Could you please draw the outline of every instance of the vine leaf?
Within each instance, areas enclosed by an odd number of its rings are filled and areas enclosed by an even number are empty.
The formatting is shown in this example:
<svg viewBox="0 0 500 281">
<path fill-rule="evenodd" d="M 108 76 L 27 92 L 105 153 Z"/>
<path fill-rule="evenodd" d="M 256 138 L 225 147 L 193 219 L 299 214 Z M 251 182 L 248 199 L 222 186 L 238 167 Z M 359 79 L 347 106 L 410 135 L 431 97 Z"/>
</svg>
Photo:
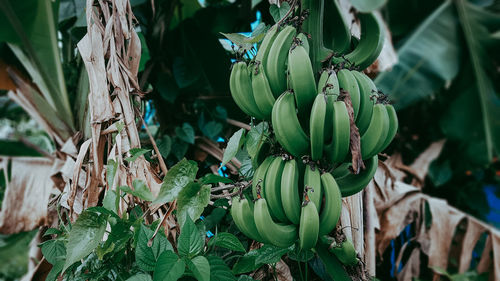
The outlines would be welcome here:
<svg viewBox="0 0 500 281">
<path fill-rule="evenodd" d="M 178 239 L 178 252 L 181 256 L 190 258 L 195 256 L 202 250 L 204 243 L 202 238 L 198 229 L 194 223 L 190 218 L 191 217 L 186 217 L 184 224 L 181 229 L 181 233 Z"/>
<path fill-rule="evenodd" d="M 194 181 L 198 169 L 197 165 L 195 161 L 187 160 L 184 158 L 171 168 L 170 169 L 165 176 L 164 180 L 159 193 L 156 199 L 151 203 L 156 204 L 161 204 L 172 201 L 176 199 L 181 190 L 188 184 Z"/>
<path fill-rule="evenodd" d="M 233 135 L 229 140 L 226 148 L 224 152 L 223 159 L 221 165 L 222 166 L 228 163 L 231 159 L 235 157 L 237 153 L 244 143 L 245 139 L 245 129 L 242 128 L 237 131 Z"/>
<path fill-rule="evenodd" d="M 71 265 L 76 262 L 87 256 L 98 246 L 102 239 L 106 228 L 107 216 L 103 214 L 99 214 L 89 211 L 83 211 L 74 224 L 69 234 L 67 246 L 67 252 L 66 261 L 63 268 L 63 272 Z"/>
</svg>

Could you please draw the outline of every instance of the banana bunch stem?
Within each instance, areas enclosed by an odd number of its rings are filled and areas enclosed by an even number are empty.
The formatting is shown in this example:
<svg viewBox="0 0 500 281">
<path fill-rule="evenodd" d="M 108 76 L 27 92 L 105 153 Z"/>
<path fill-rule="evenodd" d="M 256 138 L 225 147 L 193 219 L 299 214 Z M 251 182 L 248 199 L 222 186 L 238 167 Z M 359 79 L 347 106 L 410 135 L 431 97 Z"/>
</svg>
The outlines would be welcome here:
<svg viewBox="0 0 500 281">
<path fill-rule="evenodd" d="M 324 48 L 323 33 L 324 0 L 302 0 L 302 9 L 310 11 L 308 17 L 304 22 L 302 26 L 304 32 L 308 33 L 311 37 L 310 55 L 314 73 L 316 77 L 317 76 L 322 66 L 322 61 L 329 56 L 333 52 L 325 47 Z"/>
</svg>

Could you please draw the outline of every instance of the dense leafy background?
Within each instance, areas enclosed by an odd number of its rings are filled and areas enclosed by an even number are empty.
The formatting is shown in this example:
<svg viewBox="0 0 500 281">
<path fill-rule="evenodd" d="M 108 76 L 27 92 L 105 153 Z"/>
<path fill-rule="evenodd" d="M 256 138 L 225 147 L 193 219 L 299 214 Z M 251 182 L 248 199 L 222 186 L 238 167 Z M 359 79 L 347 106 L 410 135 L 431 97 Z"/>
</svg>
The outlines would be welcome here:
<svg viewBox="0 0 500 281">
<path fill-rule="evenodd" d="M 292 267 L 292 275 L 300 276 L 298 271 L 311 256 L 298 254 L 294 249 L 277 249 L 269 246 L 249 251 L 249 241 L 236 229 L 227 210 L 227 200 L 221 199 L 206 208 L 206 195 L 192 198 L 192 194 L 202 194 L 206 184 L 217 183 L 221 178 L 193 180 L 209 173 L 212 165 L 220 166 L 220 161 L 197 148 L 201 136 L 215 141 L 243 163 L 242 175 L 247 175 L 253 171 L 247 157 L 266 134 L 265 124 L 258 125 L 246 134 L 242 132 L 229 139 L 239 129 L 227 124 L 227 118 L 251 122 L 236 106 L 229 95 L 228 81 L 232 55 L 230 43 L 219 33 L 251 32 L 258 20 L 270 24 L 274 22 L 267 1 L 228 1 L 210 0 L 201 4 L 196 0 L 160 1 L 133 0 L 132 4 L 143 48 L 139 78 L 141 86 L 148 91 L 142 107 L 146 113 L 145 118 L 169 167 L 180 161 L 178 168 L 185 172 L 186 181 L 180 187 L 166 182 L 158 202 L 168 202 L 179 195 L 179 213 L 185 220 L 177 246 L 161 234 L 153 240 L 153 247 L 146 246 L 156 227 L 142 224 L 140 208 L 128 218 L 118 218 L 113 212 L 114 197 L 105 199 L 104 208 L 87 211 L 75 224 L 48 231 L 51 239 L 41 245 L 42 251 L 49 262 L 55 266 L 51 277 L 68 267 L 68 280 L 92 279 L 99 280 L 151 280 L 149 272 L 154 272 L 154 279 L 185 275 L 186 280 L 209 272 L 220 280 L 236 280 L 233 274 L 247 273 L 265 264 L 273 264 L 286 254 L 290 264 L 300 261 L 299 267 Z M 380 11 L 389 26 L 400 60 L 393 70 L 379 75 L 376 79 L 377 86 L 394 100 L 401 123 L 399 134 L 387 152 L 401 152 L 405 163 L 411 163 L 432 141 L 448 138 L 444 151 L 432 165 L 424 192 L 447 199 L 451 204 L 484 220 L 491 212 L 484 186 L 491 185 L 490 190 L 499 194 L 500 165 L 495 155 L 500 151 L 498 77 L 499 4 L 488 1 L 390 0 L 386 1 L 353 1 L 361 9 L 372 9 L 385 4 Z M 86 31 L 84 1 L 62 0 L 53 2 L 31 0 L 18 7 L 24 14 L 25 35 L 19 36 L 3 31 L 4 19 L 0 18 L 1 41 L 18 42 L 31 38 L 33 45 L 33 55 L 41 60 L 37 66 L 47 82 L 46 98 L 52 100 L 69 124 L 84 131 L 85 96 L 81 95 L 85 79 L 82 62 L 74 47 Z M 14 103 L 7 99 L 3 89 L 0 93 L 0 112 L 2 135 L 9 138 L 0 141 L 0 154 L 21 155 L 40 155 L 21 141 L 27 139 L 44 151 L 53 152 L 54 146 L 38 126 Z M 1 252 L 12 262 L 0 267 L 0 277 L 9 280 L 19 277 L 27 268 L 27 243 L 34 234 L 25 233 L 7 237 L 0 237 Z M 33 76 L 25 61 L 16 59 L 15 53 L 4 43 L 0 43 L 0 61 Z M 111 225 L 110 238 L 103 244 L 82 243 L 82 228 L 100 237 L 107 222 Z M 145 133 L 142 137 L 145 150 L 133 152 L 137 156 L 143 153 L 151 162 L 151 145 Z M 154 200 L 149 193 L 140 191 L 141 182 L 136 182 L 134 195 L 149 201 Z M 313 278 L 324 275 L 324 268 L 314 259 L 308 263 L 316 274 Z M 48 32 L 44 28 L 52 28 L 51 37 L 36 37 L 37 32 Z M 56 50 L 59 46 L 61 58 L 38 50 Z M 3 195 L 4 177 L 0 175 L 0 202 Z M 388 280 L 394 276 L 380 275 L 381 280 Z M 55 41 L 56 29 L 59 33 L 59 45 Z M 243 274 L 239 280 L 253 280 Z M 216 235 L 208 240 L 207 231 Z M 131 188 L 123 187 L 122 192 L 130 192 Z M 204 219 L 193 223 L 201 214 Z M 171 251 L 175 245 L 179 255 Z M 239 176 L 229 174 L 234 181 Z M 190 163 L 183 157 L 196 160 Z"/>
</svg>

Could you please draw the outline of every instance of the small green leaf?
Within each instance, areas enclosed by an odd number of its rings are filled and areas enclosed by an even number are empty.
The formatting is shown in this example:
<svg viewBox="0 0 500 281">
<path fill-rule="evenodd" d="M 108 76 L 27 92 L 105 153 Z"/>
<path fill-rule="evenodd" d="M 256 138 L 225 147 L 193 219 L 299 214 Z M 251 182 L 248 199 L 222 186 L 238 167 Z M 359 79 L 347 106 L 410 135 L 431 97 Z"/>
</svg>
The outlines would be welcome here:
<svg viewBox="0 0 500 281">
<path fill-rule="evenodd" d="M 256 280 L 247 275 L 240 275 L 238 279 L 238 281 L 256 281 Z"/>
<path fill-rule="evenodd" d="M 141 180 L 135 179 L 132 184 L 133 184 L 134 189 L 132 189 L 128 186 L 121 186 L 120 189 L 125 192 L 132 195 L 137 197 L 146 201 L 153 201 L 154 197 L 147 185 Z"/>
<path fill-rule="evenodd" d="M 239 241 L 237 237 L 230 233 L 226 232 L 221 232 L 216 234 L 213 238 L 209 240 L 208 245 L 209 246 L 216 246 L 225 248 L 231 250 L 236 251 L 245 252 L 245 249 L 241 242 Z"/>
<path fill-rule="evenodd" d="M 62 231 L 56 228 L 48 228 L 43 235 L 44 236 L 52 235 L 54 234 L 58 235 L 62 234 Z"/>
<path fill-rule="evenodd" d="M 119 199 L 115 191 L 113 190 L 107 190 L 103 200 L 103 207 L 115 213 L 116 214 L 118 213 L 118 209 Z"/>
<path fill-rule="evenodd" d="M 254 270 L 255 270 L 261 266 L 261 264 L 257 264 L 255 263 L 256 257 L 255 255 L 249 256 L 250 255 L 246 255 L 237 260 L 232 269 L 233 274 L 237 275 L 238 274 L 250 272 Z"/>
<path fill-rule="evenodd" d="M 253 45 L 252 43 L 248 42 L 249 37 L 247 37 L 241 34 L 237 33 L 221 33 L 223 32 L 220 33 L 232 42 L 232 43 L 236 45 L 241 49 L 245 50 L 249 50 L 252 49 Z"/>
<path fill-rule="evenodd" d="M 257 250 L 257 254 L 255 262 L 257 264 L 271 264 L 276 263 L 280 260 L 282 256 L 289 252 L 292 248 L 282 248 L 267 244 L 264 244 L 262 247 Z"/>
<path fill-rule="evenodd" d="M 210 266 L 208 260 L 203 256 L 197 256 L 192 259 L 187 261 L 187 263 L 188 267 L 198 281 L 210 281 Z"/>
<path fill-rule="evenodd" d="M 453 174 L 453 172 L 449 160 L 447 160 L 442 162 L 434 161 L 430 164 L 429 171 L 429 178 L 431 179 L 435 186 L 440 186 L 446 183 L 452 178 Z"/>
<path fill-rule="evenodd" d="M 114 179 L 117 169 L 117 162 L 111 159 L 109 159 L 107 164 L 106 167 L 106 175 L 107 183 L 109 187 L 113 186 Z"/>
<path fill-rule="evenodd" d="M 214 208 L 211 213 L 207 216 L 205 217 L 204 222 L 205 226 L 207 229 L 211 229 L 213 228 L 223 219 L 227 212 L 224 208 Z"/>
<path fill-rule="evenodd" d="M 171 151 L 172 143 L 171 137 L 165 134 L 161 139 L 157 141 L 159 153 L 163 156 L 161 157 L 167 158 Z"/>
<path fill-rule="evenodd" d="M 225 281 L 232 281 L 236 280 L 236 278 L 233 274 L 230 269 L 226 264 L 223 259 L 217 256 L 208 256 L 207 258 L 210 265 L 210 280 Z"/>
<path fill-rule="evenodd" d="M 152 150 L 140 148 L 131 148 L 129 151 L 129 153 L 132 155 L 129 157 L 125 158 L 126 161 L 131 162 L 135 161 L 137 158 L 145 154 L 146 153 L 150 152 Z"/>
<path fill-rule="evenodd" d="M 183 141 L 178 137 L 174 137 L 172 147 L 176 148 L 170 152 L 173 153 L 177 160 L 182 160 L 189 148 L 189 144 Z"/>
<path fill-rule="evenodd" d="M 179 194 L 177 202 L 177 219 L 182 226 L 187 216 L 194 220 L 198 219 L 201 214 L 210 201 L 210 185 L 201 185 L 193 182 L 188 184 Z"/>
<path fill-rule="evenodd" d="M 217 175 L 213 174 L 207 174 L 198 180 L 201 182 L 199 183 L 203 184 L 207 184 L 224 183 L 233 183 L 233 181 L 231 179 Z"/>
<path fill-rule="evenodd" d="M 108 236 L 107 240 L 99 247 L 98 247 L 96 252 L 99 259 L 103 259 L 104 256 L 108 253 L 114 252 L 118 252 L 124 249 L 132 237 L 134 235 L 130 229 L 130 225 L 122 221 L 119 221 L 111 226 L 111 232 Z"/>
<path fill-rule="evenodd" d="M 244 142 L 245 138 L 245 129 L 242 128 L 233 134 L 233 135 L 229 140 L 226 148 L 224 152 L 223 159 L 221 165 L 222 166 L 226 164 L 234 157 L 235 157 L 239 149 L 240 149 Z"/>
<path fill-rule="evenodd" d="M 255 157 L 260 148 L 266 139 L 266 136 L 268 132 L 268 126 L 267 122 L 262 122 L 257 125 L 251 128 L 246 137 L 246 141 L 245 143 L 247 150 L 247 151 L 251 158 Z"/>
<path fill-rule="evenodd" d="M 149 239 L 153 236 L 154 232 L 150 229 L 144 225 L 141 225 L 139 232 L 136 250 L 135 255 L 136 262 L 139 268 L 145 271 L 153 271 L 155 268 L 156 262 L 161 253 L 168 250 L 173 250 L 173 249 L 169 241 L 162 235 L 158 233 L 153 240 L 151 247 L 148 246 Z"/>
<path fill-rule="evenodd" d="M 186 220 L 183 226 L 182 226 L 180 235 L 178 239 L 178 252 L 181 256 L 190 258 L 195 256 L 203 249 L 204 242 L 197 228 L 193 222 L 189 217 L 186 217 Z"/>
<path fill-rule="evenodd" d="M 293 250 L 288 253 L 288 257 L 293 260 L 301 262 L 306 262 L 310 260 L 314 257 L 314 253 L 310 250 L 305 250 L 307 251 L 302 250 L 298 247 L 293 247 Z"/>
<path fill-rule="evenodd" d="M 189 123 L 185 122 L 185 124 L 184 122 L 181 129 L 181 127 L 177 127 L 175 130 L 176 136 L 187 143 L 194 144 L 195 137 L 195 133 L 193 128 Z"/>
<path fill-rule="evenodd" d="M 198 170 L 197 162 L 184 159 L 177 163 L 177 164 L 170 168 L 165 177 L 159 193 L 157 197 L 153 202 L 153 204 L 161 204 L 172 201 L 177 198 L 180 191 L 189 183 L 194 181 L 196 174 Z"/>
<path fill-rule="evenodd" d="M 149 274 L 141 273 L 137 273 L 137 274 L 132 276 L 125 280 L 128 281 L 152 281 L 152 279 L 150 275 Z"/>
<path fill-rule="evenodd" d="M 59 260 L 54 264 L 53 264 L 52 268 L 47 276 L 45 280 L 48 281 L 56 281 L 63 269 L 65 261 L 63 260 Z"/>
<path fill-rule="evenodd" d="M 104 234 L 106 226 L 106 220 L 107 216 L 102 214 L 100 215 L 94 212 L 90 212 L 89 210 L 82 212 L 74 224 L 69 234 L 67 246 L 67 255 L 63 270 L 64 271 L 71 265 L 90 254 L 100 243 Z"/>
<path fill-rule="evenodd" d="M 185 265 L 184 261 L 179 258 L 173 251 L 164 251 L 159 257 L 156 264 L 154 272 L 154 281 L 165 281 L 163 280 L 171 281 L 175 281 L 179 279 L 184 273 L 185 269 Z"/>
<path fill-rule="evenodd" d="M 288 12 L 290 10 L 290 6 L 288 2 L 282 2 L 280 7 L 274 4 L 270 6 L 269 11 L 275 22 L 277 22 L 281 20 Z"/>
<path fill-rule="evenodd" d="M 64 259 L 66 255 L 66 248 L 63 241 L 54 239 L 53 240 L 49 240 L 41 244 L 40 245 L 42 254 L 46 259 L 47 261 L 53 265 L 60 260 L 64 260 Z"/>
<path fill-rule="evenodd" d="M 221 123 L 214 121 L 209 121 L 202 127 L 199 128 L 202 130 L 203 134 L 211 139 L 216 140 L 217 136 L 219 136 L 221 133 L 223 129 L 223 125 Z"/>
</svg>

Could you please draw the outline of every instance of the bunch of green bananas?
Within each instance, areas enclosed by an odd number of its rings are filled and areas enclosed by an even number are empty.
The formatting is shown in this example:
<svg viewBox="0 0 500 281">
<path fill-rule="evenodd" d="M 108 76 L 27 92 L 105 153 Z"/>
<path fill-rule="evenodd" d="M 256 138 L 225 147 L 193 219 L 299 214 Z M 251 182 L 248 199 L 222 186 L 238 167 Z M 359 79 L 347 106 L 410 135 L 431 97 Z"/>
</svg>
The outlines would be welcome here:
<svg viewBox="0 0 500 281">
<path fill-rule="evenodd" d="M 352 242 L 348 241 L 331 246 L 328 235 L 336 228 L 342 209 L 342 197 L 350 196 L 364 189 L 373 177 L 378 165 L 378 154 L 390 144 L 398 128 L 398 121 L 394 108 L 385 102 L 371 79 L 359 70 L 372 64 L 380 53 L 384 37 L 380 22 L 373 13 L 358 15 L 361 22 L 361 38 L 354 44 L 336 1 L 326 1 L 325 11 L 338 14 L 329 18 L 342 28 L 325 29 L 324 45 L 332 51 L 324 65 L 329 65 L 318 73 L 314 73 L 310 50 L 310 38 L 290 25 L 271 27 L 266 34 L 254 59 L 249 62 L 239 61 L 233 65 L 230 80 L 231 93 L 237 105 L 248 115 L 270 122 L 276 145 L 269 145 L 255 156 L 252 162 L 256 168 L 252 181 L 252 195 L 233 197 L 231 212 L 236 226 L 247 236 L 255 240 L 281 247 L 288 247 L 297 242 L 300 249 L 307 250 L 323 245 L 322 250 L 335 254 L 340 262 L 350 266 L 358 262 Z M 354 171 L 350 163 L 354 161 L 356 157 L 361 163 L 361 168 Z"/>
<path fill-rule="evenodd" d="M 255 171 L 252 184 L 252 192 L 255 202 L 246 198 L 235 197 L 232 202 L 231 212 L 236 225 L 244 234 L 253 239 L 265 243 L 269 243 L 279 247 L 289 247 L 297 241 L 301 250 L 308 250 L 315 246 L 320 236 L 330 233 L 336 227 L 341 211 L 341 192 L 334 178 L 331 173 L 321 173 L 319 169 L 310 163 L 305 165 L 301 162 L 289 157 L 279 156 L 269 156 Z"/>
</svg>

